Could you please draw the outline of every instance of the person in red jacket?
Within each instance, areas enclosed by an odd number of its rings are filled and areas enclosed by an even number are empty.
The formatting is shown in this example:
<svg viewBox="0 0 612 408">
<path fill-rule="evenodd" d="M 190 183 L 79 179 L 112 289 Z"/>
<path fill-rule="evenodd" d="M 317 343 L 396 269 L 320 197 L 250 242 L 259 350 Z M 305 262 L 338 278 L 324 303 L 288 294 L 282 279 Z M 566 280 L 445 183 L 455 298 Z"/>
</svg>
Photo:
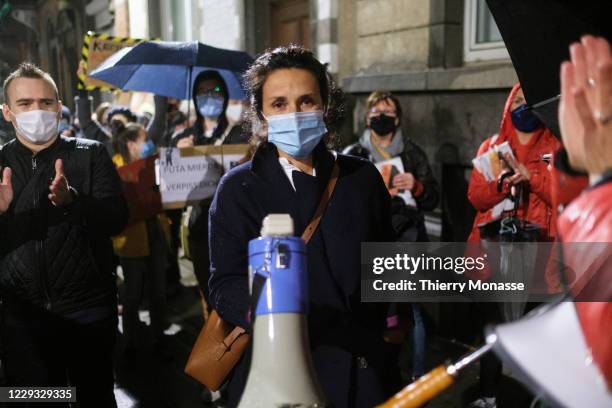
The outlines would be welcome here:
<svg viewBox="0 0 612 408">
<path fill-rule="evenodd" d="M 518 217 L 539 225 L 541 227 L 544 240 L 554 239 L 555 229 L 552 219 L 550 176 L 547 161 L 542 159 L 551 155 L 560 147 L 559 142 L 527 106 L 520 84 L 516 84 L 512 89 L 505 105 L 499 133 L 483 142 L 476 155 L 484 154 L 492 146 L 508 142 L 516 159 L 505 155 L 506 160 L 514 171 L 514 175 L 505 179 L 502 191 L 498 193 L 496 181 L 488 182 L 478 170 L 473 170 L 468 189 L 468 198 L 477 211 L 472 230 L 467 242 L 480 242 L 478 226 L 502 215 L 501 203 L 507 198 L 512 187 L 522 185 L 522 200 L 517 212 Z"/>
<path fill-rule="evenodd" d="M 472 172 L 468 190 L 468 198 L 477 211 L 472 230 L 467 242 L 479 242 L 481 238 L 478 225 L 504 216 L 504 211 L 513 209 L 512 201 L 507 199 L 511 192 L 522 195 L 516 216 L 541 226 L 541 240 L 553 240 L 556 233 L 552 217 L 549 160 L 544 160 L 558 150 L 560 143 L 527 106 L 520 84 L 516 84 L 512 89 L 504 107 L 499 133 L 483 142 L 478 151 L 477 156 L 484 154 L 492 147 L 507 142 L 513 152 L 513 156 L 505 155 L 504 159 L 514 172 L 512 176 L 505 178 L 502 191 L 498 191 L 497 180 L 487 181 L 484 175 L 476 168 Z M 502 364 L 492 353 L 481 359 L 480 374 L 480 397 L 469 405 L 472 408 L 496 408 L 496 398 L 502 374 Z M 497 303 L 483 303 L 482 308 L 482 316 L 484 324 L 499 323 L 503 321 Z M 487 280 L 491 277 L 491 271 L 487 268 L 476 274 L 471 274 L 468 278 Z M 468 246 L 466 252 L 478 251 L 482 251 L 476 246 Z"/>
<path fill-rule="evenodd" d="M 590 186 L 564 210 L 559 219 L 559 235 L 564 244 L 564 259 L 567 265 L 574 270 L 575 278 L 569 286 L 577 302 L 576 307 L 584 335 L 591 351 L 594 362 L 601 372 L 608 390 L 612 390 L 612 337 L 609 332 L 612 319 L 612 253 L 610 244 L 612 240 L 612 134 L 612 54 L 609 43 L 604 39 L 585 35 L 580 42 L 570 46 L 571 62 L 564 62 L 561 68 L 561 95 L 559 119 L 563 142 L 568 154 L 569 162 L 573 169 L 589 173 Z"/>
</svg>

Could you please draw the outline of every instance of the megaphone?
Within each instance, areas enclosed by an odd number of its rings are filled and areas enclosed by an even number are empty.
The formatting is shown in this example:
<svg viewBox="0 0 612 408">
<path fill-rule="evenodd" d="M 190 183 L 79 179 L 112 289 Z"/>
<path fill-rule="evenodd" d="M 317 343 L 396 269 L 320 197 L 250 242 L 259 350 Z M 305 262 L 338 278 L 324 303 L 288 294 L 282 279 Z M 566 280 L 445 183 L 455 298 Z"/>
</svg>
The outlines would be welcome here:
<svg viewBox="0 0 612 408">
<path fill-rule="evenodd" d="M 285 406 L 322 407 L 327 406 L 325 398 L 313 367 L 308 338 L 306 315 L 308 306 L 306 250 L 304 241 L 298 237 L 293 236 L 293 221 L 288 214 L 271 214 L 264 219 L 261 236 L 249 242 L 249 278 L 252 301 L 251 316 L 254 320 L 253 353 L 247 383 L 239 404 L 239 408 L 264 408 Z"/>
</svg>

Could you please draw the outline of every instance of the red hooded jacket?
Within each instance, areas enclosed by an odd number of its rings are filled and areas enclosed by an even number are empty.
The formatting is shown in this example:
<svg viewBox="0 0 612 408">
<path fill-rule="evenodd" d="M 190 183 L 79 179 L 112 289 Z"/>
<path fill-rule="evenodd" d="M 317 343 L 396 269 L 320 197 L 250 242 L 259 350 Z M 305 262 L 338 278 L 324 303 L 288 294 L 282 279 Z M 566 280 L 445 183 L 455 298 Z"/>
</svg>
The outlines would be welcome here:
<svg viewBox="0 0 612 408">
<path fill-rule="evenodd" d="M 566 151 L 562 148 L 554 154 L 554 162 L 551 173 L 552 220 L 553 224 L 558 226 L 559 211 L 566 207 L 570 202 L 579 196 L 588 185 L 588 178 L 585 174 L 579 173 L 571 169 Z M 559 276 L 560 260 L 557 256 L 557 248 L 554 248 L 551 253 L 551 258 L 545 272 L 545 278 L 549 293 L 559 293 L 564 289 Z M 572 270 L 565 270 L 569 274 L 568 279 L 572 281 L 575 277 Z"/>
<path fill-rule="evenodd" d="M 558 225 L 560 238 L 564 246 L 564 263 L 574 271 L 575 276 L 569 286 L 577 300 L 607 300 L 612 298 L 612 200 L 612 176 L 605 181 L 587 190 L 570 204 L 560 216 Z M 612 336 L 610 332 L 612 325 L 612 302 L 606 301 L 576 302 L 576 308 L 587 343 L 591 349 L 593 358 L 605 378 L 608 388 L 612 390 Z"/>
<path fill-rule="evenodd" d="M 526 146 L 521 146 L 510 116 L 512 102 L 521 85 L 516 84 L 511 91 L 504 108 L 499 134 L 484 141 L 477 152 L 477 156 L 483 154 L 491 147 L 507 141 L 518 159 L 526 166 L 530 173 L 528 190 L 523 197 L 528 197 L 518 209 L 518 217 L 539 225 L 542 229 L 544 238 L 554 239 L 556 232 L 555 224 L 552 219 L 551 178 L 547 163 L 542 160 L 543 154 L 553 154 L 561 145 L 548 128 L 542 128 L 537 131 L 530 142 L 525 157 L 521 159 L 516 152 L 520 150 L 525 150 Z M 493 207 L 507 197 L 509 187 L 505 186 L 502 192 L 497 192 L 497 181 L 488 182 L 478 170 L 473 169 L 468 189 L 468 198 L 477 211 L 472 230 L 467 242 L 480 242 L 480 235 L 477 226 L 491 220 Z"/>
</svg>

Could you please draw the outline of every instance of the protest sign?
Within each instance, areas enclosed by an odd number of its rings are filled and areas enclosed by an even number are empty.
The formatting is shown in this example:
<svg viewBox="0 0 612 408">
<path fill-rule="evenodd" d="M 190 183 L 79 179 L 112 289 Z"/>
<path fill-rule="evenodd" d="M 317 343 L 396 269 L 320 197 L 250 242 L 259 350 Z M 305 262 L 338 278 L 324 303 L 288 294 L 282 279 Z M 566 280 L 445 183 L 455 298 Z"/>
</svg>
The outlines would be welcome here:
<svg viewBox="0 0 612 408">
<path fill-rule="evenodd" d="M 410 191 L 406 190 L 400 190 L 394 185 L 393 180 L 396 175 L 401 174 L 405 172 L 403 163 L 400 157 L 396 157 L 391 159 L 375 163 L 375 165 L 381 174 L 384 182 L 391 196 L 400 196 L 408 206 L 418 207 Z"/>
<path fill-rule="evenodd" d="M 376 163 L 375 165 L 381 174 L 391 196 L 398 194 L 398 190 L 393 184 L 393 177 L 404 172 L 403 164 L 400 157 L 396 157 L 391 159 Z"/>
<path fill-rule="evenodd" d="M 77 89 L 85 89 L 90 91 L 98 88 L 107 91 L 115 88 L 108 83 L 87 77 L 87 73 L 94 70 L 112 55 L 123 48 L 132 46 L 145 40 L 126 37 L 117 37 L 104 34 L 99 34 L 89 31 L 84 37 L 81 60 L 84 64 L 85 69 L 83 74 L 78 79 Z"/>
<path fill-rule="evenodd" d="M 158 163 L 159 183 L 162 202 L 165 209 L 182 208 L 188 205 L 194 205 L 205 199 L 211 198 L 214 194 L 221 176 L 232 167 L 238 164 L 245 156 L 249 149 L 249 145 L 230 145 L 228 146 L 199 146 L 179 149 L 175 148 L 162 148 L 160 152 L 160 158 Z"/>
<path fill-rule="evenodd" d="M 474 167 L 485 177 L 486 181 L 491 182 L 497 180 L 504 167 L 502 158 L 504 154 L 508 154 L 512 157 L 514 157 L 512 150 L 507 141 L 498 145 L 495 145 L 490 148 L 484 153 L 478 156 L 472 160 Z"/>
</svg>

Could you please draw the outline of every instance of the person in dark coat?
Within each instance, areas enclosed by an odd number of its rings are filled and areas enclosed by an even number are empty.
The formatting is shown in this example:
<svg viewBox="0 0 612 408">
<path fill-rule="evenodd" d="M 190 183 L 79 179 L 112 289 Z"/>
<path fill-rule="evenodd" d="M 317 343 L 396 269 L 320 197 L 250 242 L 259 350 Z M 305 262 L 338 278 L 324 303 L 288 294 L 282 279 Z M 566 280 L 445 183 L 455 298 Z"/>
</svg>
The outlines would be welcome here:
<svg viewBox="0 0 612 408">
<path fill-rule="evenodd" d="M 403 172 L 392 171 L 388 186 L 395 191 L 392 201 L 393 224 L 400 241 L 408 242 L 421 241 L 428 241 L 425 225 L 423 211 L 433 211 L 439 202 L 439 186 L 434 177 L 425 152 L 414 142 L 402 134 L 401 123 L 402 110 L 398 99 L 392 93 L 375 91 L 369 96 L 366 105 L 366 128 L 358 142 L 346 147 L 342 153 L 366 158 L 375 163 L 379 163 L 399 157 L 403 167 Z"/>
<path fill-rule="evenodd" d="M 369 95 L 366 104 L 366 128 L 358 142 L 345 148 L 343 153 L 366 158 L 374 163 L 382 163 L 398 157 L 401 161 L 401 172 L 396 169 L 389 173 L 388 187 L 393 193 L 391 210 L 393 227 L 399 242 L 429 241 L 425 226 L 424 211 L 432 211 L 439 203 L 439 186 L 434 177 L 425 152 L 412 140 L 404 137 L 401 127 L 402 108 L 398 99 L 392 93 L 375 91 Z M 414 303 L 410 305 L 412 310 L 412 354 L 413 360 L 411 377 L 415 379 L 425 374 L 425 360 L 426 338 L 424 322 L 420 304 Z M 408 321 L 405 308 L 397 305 L 398 321 Z M 400 324 L 396 327 L 389 327 L 390 330 L 403 331 Z"/>
<path fill-rule="evenodd" d="M 272 213 L 288 213 L 294 219 L 296 235 L 301 235 L 314 214 L 330 176 L 335 161 L 339 167 L 339 178 L 320 224 L 307 246 L 307 260 L 310 301 L 308 323 L 311 350 L 318 378 L 331 405 L 337 408 L 352 407 L 371 407 L 383 401 L 390 394 L 382 380 L 384 372 L 394 368 L 385 367 L 383 333 L 386 323 L 387 304 L 362 303 L 360 299 L 360 247 L 362 242 L 375 241 L 382 242 L 395 240 L 390 218 L 390 197 L 377 169 L 368 160 L 332 153 L 325 145 L 334 139 L 342 111 L 341 92 L 335 88 L 326 68 L 310 52 L 299 46 L 288 46 L 265 52 L 253 64 L 246 75 L 251 102 L 251 120 L 257 128 L 267 129 L 251 161 L 234 168 L 222 178 L 209 212 L 211 261 L 210 300 L 220 317 L 230 324 L 248 328 L 249 291 L 248 286 L 248 241 L 259 236 L 263 218 Z M 229 406 L 237 406 L 246 383 L 251 351 L 247 351 L 233 372 L 228 386 Z"/>
<path fill-rule="evenodd" d="M 193 99 L 196 109 L 196 121 L 194 125 L 175 134 L 172 138 L 172 145 L 181 148 L 202 145 L 242 144 L 248 143 L 248 137 L 242 126 L 229 123 L 226 114 L 229 101 L 229 93 L 226 83 L 216 70 L 202 71 L 195 79 L 193 89 Z M 210 307 L 208 297 L 209 291 L 208 284 L 210 273 L 210 268 L 208 234 L 208 211 L 213 197 L 203 200 L 192 208 L 188 223 L 189 236 L 188 242 L 196 276 L 204 302 L 205 316 Z"/>
<path fill-rule="evenodd" d="M 16 139 L 0 148 L 0 167 L 3 171 L 0 186 L 0 293 L 3 308 L 0 323 L 3 351 L 3 366 L 9 386 L 75 386 L 77 399 L 81 406 L 116 407 L 114 396 L 113 355 L 117 323 L 116 275 L 112 268 L 110 237 L 120 232 L 127 225 L 128 211 L 117 172 L 103 146 L 99 142 L 58 136 L 58 123 L 61 107 L 55 82 L 48 74 L 31 64 L 23 63 L 4 83 L 5 101 L 3 116 L 16 128 Z"/>
<path fill-rule="evenodd" d="M 194 82 L 192 93 L 196 116 L 195 125 L 173 134 L 171 144 L 179 148 L 203 145 L 238 144 L 248 142 L 248 136 L 241 127 L 230 124 L 226 116 L 226 112 L 229 102 L 229 91 L 225 82 L 222 77 L 217 71 L 211 70 L 199 73 Z"/>
</svg>

